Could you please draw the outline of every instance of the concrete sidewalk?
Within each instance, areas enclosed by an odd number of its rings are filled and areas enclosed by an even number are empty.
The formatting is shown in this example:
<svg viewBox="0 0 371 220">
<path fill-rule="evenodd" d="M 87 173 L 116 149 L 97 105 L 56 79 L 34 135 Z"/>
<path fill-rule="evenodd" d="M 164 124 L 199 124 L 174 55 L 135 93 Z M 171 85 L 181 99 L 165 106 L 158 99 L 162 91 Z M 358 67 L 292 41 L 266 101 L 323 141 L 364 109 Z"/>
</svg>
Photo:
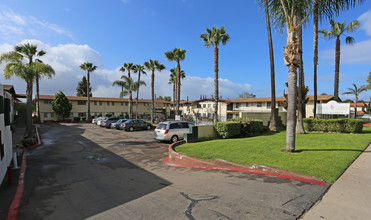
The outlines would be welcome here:
<svg viewBox="0 0 371 220">
<path fill-rule="evenodd" d="M 324 196 L 320 202 L 315 205 L 301 218 L 305 220 L 320 219 L 327 219 L 331 220 L 334 219 L 338 220 L 345 219 L 370 219 L 371 214 L 371 210 L 370 206 L 371 202 L 371 144 L 354 162 L 334 184 L 330 188 L 328 192 Z"/>
</svg>

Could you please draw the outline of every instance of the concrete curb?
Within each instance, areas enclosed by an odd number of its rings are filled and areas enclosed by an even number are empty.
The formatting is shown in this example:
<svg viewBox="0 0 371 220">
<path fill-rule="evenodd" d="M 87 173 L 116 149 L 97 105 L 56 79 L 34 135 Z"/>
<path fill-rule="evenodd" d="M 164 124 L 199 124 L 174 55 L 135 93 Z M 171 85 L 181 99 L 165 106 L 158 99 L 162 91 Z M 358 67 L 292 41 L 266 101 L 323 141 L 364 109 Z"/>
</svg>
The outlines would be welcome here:
<svg viewBox="0 0 371 220">
<path fill-rule="evenodd" d="M 26 161 L 27 154 L 27 150 L 36 147 L 41 146 L 41 144 L 42 144 L 40 139 L 38 130 L 36 125 L 35 130 L 36 128 L 36 135 L 38 140 L 38 144 L 32 145 L 24 149 L 22 157 L 22 163 L 19 176 L 18 183 L 18 184 L 15 195 L 11 204 L 9 208 L 6 220 L 16 220 L 18 215 L 19 209 L 21 202 L 24 190 L 25 177 L 27 164 Z"/>
<path fill-rule="evenodd" d="M 169 146 L 169 156 L 164 161 L 167 165 L 180 167 L 184 167 L 206 169 L 221 170 L 234 171 L 266 175 L 278 177 L 283 178 L 291 179 L 314 184 L 327 186 L 328 184 L 323 180 L 319 178 L 305 175 L 289 171 L 282 170 L 264 166 L 258 165 L 249 166 L 235 163 L 224 160 L 218 159 L 212 162 L 205 161 L 187 156 L 181 154 L 175 151 L 175 147 L 187 143 L 183 140 L 173 144 Z"/>
</svg>

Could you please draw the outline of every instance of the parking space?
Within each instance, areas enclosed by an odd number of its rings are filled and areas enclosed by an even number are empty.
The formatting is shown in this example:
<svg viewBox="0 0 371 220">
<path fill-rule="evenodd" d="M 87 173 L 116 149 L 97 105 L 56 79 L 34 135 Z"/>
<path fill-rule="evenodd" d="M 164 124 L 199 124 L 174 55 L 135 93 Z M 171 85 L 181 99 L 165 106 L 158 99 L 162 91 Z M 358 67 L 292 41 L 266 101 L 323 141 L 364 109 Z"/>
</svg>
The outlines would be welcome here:
<svg viewBox="0 0 371 220">
<path fill-rule="evenodd" d="M 61 125 L 42 125 L 40 130 L 43 146 L 29 152 L 28 159 L 30 166 L 27 170 L 26 178 L 32 179 L 26 182 L 26 198 L 22 203 L 20 217 L 52 219 L 79 219 L 83 218 L 98 219 L 296 219 L 318 199 L 327 187 L 292 180 L 246 173 L 171 167 L 166 165 L 162 162 L 167 156 L 167 148 L 170 144 L 153 140 L 153 130 L 128 132 L 117 130 L 101 128 L 92 124 L 63 124 Z"/>
</svg>

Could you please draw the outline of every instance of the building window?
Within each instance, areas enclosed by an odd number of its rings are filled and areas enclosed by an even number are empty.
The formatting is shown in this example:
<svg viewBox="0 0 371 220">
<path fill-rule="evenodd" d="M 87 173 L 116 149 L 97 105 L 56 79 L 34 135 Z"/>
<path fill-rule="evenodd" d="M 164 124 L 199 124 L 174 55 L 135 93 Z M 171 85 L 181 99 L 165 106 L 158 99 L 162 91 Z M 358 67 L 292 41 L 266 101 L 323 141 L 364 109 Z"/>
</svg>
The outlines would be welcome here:
<svg viewBox="0 0 371 220">
<path fill-rule="evenodd" d="M 201 116 L 206 117 L 206 113 L 202 113 L 204 114 Z"/>
<path fill-rule="evenodd" d="M 79 100 L 78 103 L 78 105 L 86 105 L 86 101 L 83 101 Z"/>
<path fill-rule="evenodd" d="M 197 104 L 197 108 L 201 108 L 201 104 Z"/>
<path fill-rule="evenodd" d="M 128 106 L 128 102 L 121 102 L 121 106 Z"/>
<path fill-rule="evenodd" d="M 262 107 L 262 102 L 257 102 L 257 107 Z"/>
<path fill-rule="evenodd" d="M 44 104 L 51 104 L 52 100 L 44 100 Z"/>
<path fill-rule="evenodd" d="M 95 101 L 94 104 L 97 105 L 102 106 L 102 101 Z"/>
<path fill-rule="evenodd" d="M 144 106 L 149 106 L 149 103 L 143 103 Z"/>
<path fill-rule="evenodd" d="M 208 108 L 211 108 L 211 104 L 208 104 Z"/>
<path fill-rule="evenodd" d="M 266 108 L 269 108 L 267 109 L 271 108 L 271 102 L 267 102 L 266 104 Z"/>
<path fill-rule="evenodd" d="M 74 117 L 73 111 L 72 113 L 71 111 L 69 117 L 72 117 L 70 118 Z"/>
<path fill-rule="evenodd" d="M 241 103 L 236 103 L 236 108 L 240 108 L 241 107 Z"/>
<path fill-rule="evenodd" d="M 203 108 L 206 108 L 206 104 L 203 104 Z"/>
<path fill-rule="evenodd" d="M 52 112 L 45 112 L 44 114 L 44 118 L 54 118 L 54 113 Z"/>
<path fill-rule="evenodd" d="M 112 101 L 108 102 L 107 101 L 107 106 L 114 106 L 114 102 Z"/>
<path fill-rule="evenodd" d="M 86 112 L 79 112 L 78 115 L 78 117 L 86 117 Z"/>
<path fill-rule="evenodd" d="M 246 107 L 250 107 L 250 103 L 246 103 Z"/>
<path fill-rule="evenodd" d="M 207 116 L 209 118 L 211 118 L 211 113 L 208 113 Z"/>
</svg>

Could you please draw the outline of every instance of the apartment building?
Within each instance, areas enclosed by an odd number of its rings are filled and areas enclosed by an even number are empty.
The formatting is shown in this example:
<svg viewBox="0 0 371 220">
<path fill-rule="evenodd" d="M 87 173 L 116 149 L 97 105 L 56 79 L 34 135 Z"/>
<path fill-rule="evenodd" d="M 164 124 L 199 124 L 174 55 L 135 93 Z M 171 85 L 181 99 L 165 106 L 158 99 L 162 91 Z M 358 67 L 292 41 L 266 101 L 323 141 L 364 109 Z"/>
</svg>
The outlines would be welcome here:
<svg viewBox="0 0 371 220">
<path fill-rule="evenodd" d="M 128 118 L 129 108 L 129 99 L 110 98 L 96 97 L 90 97 L 90 114 L 94 117 L 103 115 L 104 116 L 108 114 L 111 115 L 121 115 Z M 53 111 L 51 103 L 54 98 L 54 95 L 40 95 L 40 118 L 41 122 L 57 120 L 57 117 Z M 67 96 L 72 105 L 71 113 L 69 119 L 73 119 L 75 117 L 87 118 L 87 97 Z M 138 117 L 143 118 L 150 117 L 151 113 L 151 100 L 147 99 L 138 99 Z M 155 105 L 156 113 L 160 113 L 165 115 L 166 118 L 170 113 L 171 102 L 166 101 L 162 100 L 156 100 Z M 137 100 L 133 99 L 132 104 L 134 114 L 136 110 L 136 101 Z"/>
<path fill-rule="evenodd" d="M 181 104 L 180 109 L 183 113 L 185 115 L 191 115 L 196 117 L 199 119 L 213 119 L 213 115 L 215 110 L 215 103 L 214 99 L 208 98 L 204 98 L 206 99 L 202 99 L 193 101 L 183 101 L 179 104 Z M 225 100 L 220 99 L 218 103 L 218 116 L 220 121 L 225 121 L 227 117 L 227 104 L 226 100 Z"/>
</svg>

